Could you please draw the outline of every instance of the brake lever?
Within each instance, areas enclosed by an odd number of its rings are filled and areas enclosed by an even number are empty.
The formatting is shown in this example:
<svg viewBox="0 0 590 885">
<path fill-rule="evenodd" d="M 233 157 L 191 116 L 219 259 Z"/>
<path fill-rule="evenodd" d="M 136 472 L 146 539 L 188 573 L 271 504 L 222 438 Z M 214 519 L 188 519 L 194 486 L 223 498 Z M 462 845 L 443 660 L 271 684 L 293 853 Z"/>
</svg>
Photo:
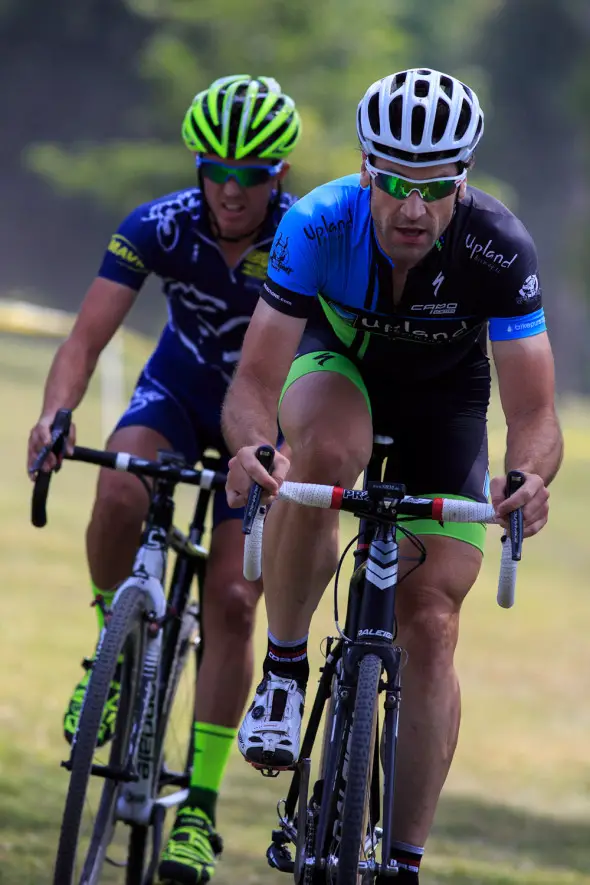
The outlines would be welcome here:
<svg viewBox="0 0 590 885">
<path fill-rule="evenodd" d="M 509 530 L 512 552 L 512 561 L 521 561 L 524 530 L 524 523 L 522 506 L 509 514 Z M 507 481 L 505 489 L 506 497 L 510 497 L 523 485 L 526 480 L 525 476 L 521 471 L 511 470 L 507 475 Z"/>
<path fill-rule="evenodd" d="M 244 515 L 242 529 L 243 533 L 247 535 L 251 534 L 254 521 L 260 509 L 260 502 L 263 491 L 263 487 L 255 482 L 250 489 Z M 267 472 L 271 473 L 275 453 L 274 449 L 269 445 L 262 445 L 257 450 L 255 455 Z"/>
</svg>

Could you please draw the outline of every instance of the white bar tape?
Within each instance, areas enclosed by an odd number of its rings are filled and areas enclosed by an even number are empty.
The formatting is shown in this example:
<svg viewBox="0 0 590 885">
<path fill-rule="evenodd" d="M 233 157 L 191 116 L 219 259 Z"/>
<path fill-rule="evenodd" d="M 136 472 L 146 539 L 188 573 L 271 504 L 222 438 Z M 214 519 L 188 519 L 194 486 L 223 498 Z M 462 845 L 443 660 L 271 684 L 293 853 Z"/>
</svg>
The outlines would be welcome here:
<svg viewBox="0 0 590 885">
<path fill-rule="evenodd" d="M 200 482 L 200 486 L 205 489 L 211 489 L 213 481 L 215 477 L 215 472 L 206 468 L 201 471 Z"/>
<path fill-rule="evenodd" d="M 333 487 L 325 485 L 303 483 L 284 481 L 277 496 L 281 499 L 287 500 L 304 505 L 323 508 L 330 508 L 332 501 Z"/>
<path fill-rule="evenodd" d="M 495 511 L 491 504 L 462 500 L 444 499 L 442 510 L 443 521 L 469 523 L 475 523 L 479 522 L 488 523 L 493 522 L 495 518 Z"/>
<path fill-rule="evenodd" d="M 131 460 L 131 455 L 127 453 L 118 453 L 115 460 L 115 469 L 122 471 L 127 471 Z"/>
<path fill-rule="evenodd" d="M 253 522 L 251 533 L 245 536 L 243 573 L 245 578 L 250 581 L 257 581 L 261 576 L 262 540 L 263 534 L 264 520 L 266 512 L 266 506 L 261 506 Z"/>
<path fill-rule="evenodd" d="M 510 537 L 506 537 L 502 544 L 502 552 L 497 597 L 497 601 L 498 605 L 504 608 L 509 608 L 513 606 L 515 598 L 515 590 L 517 567 L 518 563 L 512 560 L 512 547 Z"/>
</svg>

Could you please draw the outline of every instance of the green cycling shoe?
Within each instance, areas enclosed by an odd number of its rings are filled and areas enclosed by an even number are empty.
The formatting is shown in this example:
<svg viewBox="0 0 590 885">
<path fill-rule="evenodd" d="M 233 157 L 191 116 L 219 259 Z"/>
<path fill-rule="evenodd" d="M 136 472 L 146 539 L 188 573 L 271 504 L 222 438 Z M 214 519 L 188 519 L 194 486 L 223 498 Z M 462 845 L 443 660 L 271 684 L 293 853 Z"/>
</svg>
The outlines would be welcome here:
<svg viewBox="0 0 590 885">
<path fill-rule="evenodd" d="M 200 808 L 192 808 L 187 805 L 179 809 L 170 837 L 159 866 L 159 874 L 160 882 L 166 885 L 201 885 L 210 881 L 214 874 L 218 858 L 223 848 L 222 839 L 216 832 L 209 817 Z"/>
<path fill-rule="evenodd" d="M 64 735 L 67 742 L 71 744 L 78 727 L 82 707 L 91 672 L 94 662 L 94 658 L 85 658 L 82 663 L 85 671 L 84 675 L 77 685 L 71 698 L 64 717 Z M 111 684 L 106 704 L 104 708 L 98 736 L 97 747 L 103 747 L 113 736 L 117 717 L 121 688 L 120 682 L 121 674 L 121 664 L 119 663 L 115 672 L 115 676 Z"/>
</svg>

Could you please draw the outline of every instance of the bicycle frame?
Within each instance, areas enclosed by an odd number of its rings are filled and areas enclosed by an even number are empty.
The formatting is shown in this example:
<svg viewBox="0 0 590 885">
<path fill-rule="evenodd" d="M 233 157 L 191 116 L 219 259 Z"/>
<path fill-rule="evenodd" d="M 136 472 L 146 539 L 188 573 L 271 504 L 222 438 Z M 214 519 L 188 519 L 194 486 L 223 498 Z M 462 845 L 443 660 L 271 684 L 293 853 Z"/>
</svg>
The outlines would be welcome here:
<svg viewBox="0 0 590 885">
<path fill-rule="evenodd" d="M 201 546 L 207 509 L 212 492 L 205 487 L 200 487 L 188 537 L 173 527 L 175 481 L 159 477 L 155 483 L 148 514 L 131 575 L 118 588 L 112 603 L 113 608 L 129 587 L 140 587 L 147 596 L 146 643 L 142 671 L 139 680 L 140 714 L 139 725 L 131 735 L 129 756 L 132 761 L 132 771 L 127 773 L 116 807 L 116 820 L 145 827 L 153 822 L 154 809 L 159 807 L 163 809 L 180 804 L 188 795 L 188 777 L 184 774 L 174 774 L 166 779 L 167 785 L 178 785 L 180 789 L 164 797 L 153 799 L 159 759 L 156 750 L 163 737 L 159 731 L 159 713 L 162 707 L 181 621 L 176 615 L 185 611 L 195 573 L 199 579 L 199 597 L 204 576 L 207 550 Z M 168 601 L 164 588 L 169 548 L 177 553 Z M 108 628 L 108 623 L 99 637 L 98 654 Z M 161 452 L 161 458 L 171 464 L 173 456 Z M 198 661 L 203 652 L 199 644 Z"/>
<path fill-rule="evenodd" d="M 362 518 L 357 546 L 354 553 L 355 567 L 350 581 L 347 610 L 343 634 L 333 647 L 334 637 L 328 637 L 328 645 L 316 696 L 302 743 L 300 755 L 284 805 L 280 830 L 273 831 L 273 842 L 266 853 L 271 865 L 285 872 L 296 872 L 299 881 L 305 865 L 313 864 L 316 873 L 336 862 L 328 854 L 335 835 L 334 828 L 338 807 L 342 803 L 346 786 L 345 774 L 350 712 L 355 694 L 355 670 L 360 658 L 369 652 L 382 658 L 387 679 L 385 697 L 385 726 L 388 737 L 384 768 L 383 857 L 389 857 L 391 842 L 391 812 L 394 784 L 395 746 L 400 700 L 400 679 L 401 649 L 394 646 L 395 593 L 398 567 L 398 547 L 395 524 L 378 524 Z M 298 805 L 300 822 L 305 809 L 307 814 L 311 755 L 325 706 L 332 696 L 333 679 L 339 674 L 337 692 L 324 729 L 324 746 L 319 776 L 325 787 L 321 792 L 330 801 L 319 801 L 319 812 L 314 837 L 314 858 L 303 858 L 305 826 L 298 831 L 292 822 Z M 392 439 L 377 436 L 371 460 L 365 471 L 364 486 L 381 481 L 384 461 Z M 379 764 L 373 765 L 372 801 L 372 819 L 377 822 L 379 807 Z M 296 842 L 296 857 L 294 863 L 285 845 L 290 841 Z"/>
</svg>

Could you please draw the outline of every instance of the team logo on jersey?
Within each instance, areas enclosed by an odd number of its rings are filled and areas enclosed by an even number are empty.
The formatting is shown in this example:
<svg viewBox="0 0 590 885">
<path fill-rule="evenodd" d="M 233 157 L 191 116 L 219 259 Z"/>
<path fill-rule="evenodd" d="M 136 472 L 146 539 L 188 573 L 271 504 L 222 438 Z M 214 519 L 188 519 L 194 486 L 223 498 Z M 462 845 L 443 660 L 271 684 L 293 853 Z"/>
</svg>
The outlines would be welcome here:
<svg viewBox="0 0 590 885">
<path fill-rule="evenodd" d="M 519 291 L 520 296 L 517 300 L 517 303 L 521 304 L 536 298 L 539 290 L 539 282 L 536 274 L 532 274 L 527 277 Z"/>
<path fill-rule="evenodd" d="M 260 280 L 265 280 L 269 258 L 269 253 L 259 250 L 253 250 L 244 259 L 242 267 L 242 271 L 246 276 L 253 277 Z"/>
<path fill-rule="evenodd" d="M 282 234 L 279 234 L 277 239 L 275 239 L 269 258 L 270 265 L 275 270 L 289 275 L 293 272 L 293 268 L 289 266 L 290 257 L 288 245 L 289 243 L 289 237 L 283 238 Z"/>
<path fill-rule="evenodd" d="M 323 213 L 321 216 L 322 225 L 313 226 L 312 224 L 304 226 L 303 230 L 306 237 L 311 240 L 317 240 L 320 245 L 324 237 L 336 234 L 336 235 L 341 236 L 347 228 L 352 228 L 353 224 L 353 216 L 350 207 L 346 217 L 333 221 L 327 220 Z"/>
<path fill-rule="evenodd" d="M 197 220 L 200 213 L 201 202 L 199 192 L 193 188 L 177 195 L 173 198 L 149 205 L 148 214 L 141 220 L 148 221 L 156 221 L 156 229 L 158 241 L 163 250 L 169 252 L 176 248 L 180 234 L 179 216 L 187 215 L 193 220 Z"/>
<path fill-rule="evenodd" d="M 135 246 L 123 236 L 119 234 L 114 234 L 111 238 L 110 242 L 108 246 L 108 251 L 115 255 L 119 263 L 132 270 L 144 273 L 146 272 L 145 266 Z"/>
<path fill-rule="evenodd" d="M 515 253 L 510 259 L 503 254 L 492 249 L 493 242 L 490 238 L 485 245 L 478 242 L 473 234 L 466 234 L 465 244 L 470 253 L 470 259 L 478 263 L 482 264 L 496 272 L 500 272 L 501 269 L 509 268 L 517 257 L 519 253 Z"/>
</svg>

